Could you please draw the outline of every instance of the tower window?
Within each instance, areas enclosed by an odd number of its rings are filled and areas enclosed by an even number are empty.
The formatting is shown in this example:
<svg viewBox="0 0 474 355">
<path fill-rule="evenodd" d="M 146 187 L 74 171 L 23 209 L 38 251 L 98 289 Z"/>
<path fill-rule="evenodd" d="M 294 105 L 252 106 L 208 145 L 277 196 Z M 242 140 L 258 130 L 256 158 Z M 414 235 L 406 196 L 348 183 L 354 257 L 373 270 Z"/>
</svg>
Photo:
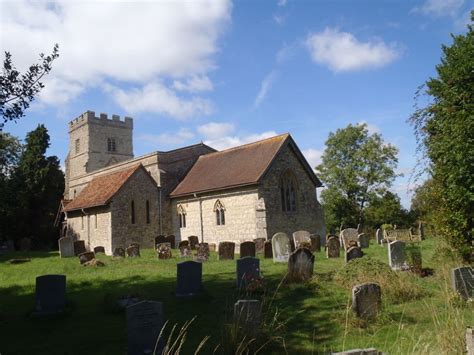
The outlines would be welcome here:
<svg viewBox="0 0 474 355">
<path fill-rule="evenodd" d="M 225 225 L 225 209 L 220 200 L 217 200 L 214 207 L 214 211 L 216 215 L 216 224 L 219 225 Z"/>
<path fill-rule="evenodd" d="M 109 152 L 115 152 L 116 150 L 116 145 L 115 138 L 108 138 L 107 141 L 107 147 Z"/>
<path fill-rule="evenodd" d="M 131 224 L 135 224 L 135 207 L 133 199 L 131 202 Z"/>
<path fill-rule="evenodd" d="M 80 139 L 76 139 L 75 142 L 75 152 L 76 154 L 79 153 L 80 149 Z"/>
<path fill-rule="evenodd" d="M 186 212 L 182 205 L 178 205 L 178 209 L 179 225 L 180 228 L 186 228 Z"/>
<path fill-rule="evenodd" d="M 293 174 L 290 170 L 283 173 L 281 178 L 280 183 L 281 203 L 283 212 L 296 212 L 296 192 L 297 194 L 296 185 L 296 180 Z"/>
</svg>

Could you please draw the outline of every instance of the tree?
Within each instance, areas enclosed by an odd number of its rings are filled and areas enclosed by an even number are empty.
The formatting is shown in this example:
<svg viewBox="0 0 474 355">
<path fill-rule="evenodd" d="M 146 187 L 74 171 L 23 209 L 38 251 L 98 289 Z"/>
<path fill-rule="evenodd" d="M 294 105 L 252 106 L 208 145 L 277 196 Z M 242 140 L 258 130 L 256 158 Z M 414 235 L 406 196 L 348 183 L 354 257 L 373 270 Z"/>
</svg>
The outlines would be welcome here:
<svg viewBox="0 0 474 355">
<path fill-rule="evenodd" d="M 437 77 L 429 79 L 420 92 L 425 93 L 431 98 L 431 102 L 424 107 L 417 109 L 410 119 L 414 127 L 420 148 L 428 162 L 428 168 L 433 180 L 433 184 L 439 189 L 440 204 L 432 207 L 444 212 L 436 214 L 440 217 L 435 222 L 435 230 L 445 238 L 452 247 L 456 249 L 463 258 L 468 261 L 473 258 L 472 237 L 474 226 L 474 69 L 474 38 L 473 25 L 469 24 L 467 34 L 452 36 L 453 42 L 450 47 L 442 46 L 443 53 L 440 64 L 436 66 Z M 474 10 L 471 15 L 474 22 Z"/>
<path fill-rule="evenodd" d="M 24 111 L 27 109 L 34 98 L 45 85 L 40 80 L 52 70 L 52 62 L 59 57 L 59 49 L 58 44 L 55 44 L 52 54 L 47 56 L 41 53 L 39 63 L 30 66 L 26 73 L 22 74 L 14 67 L 10 52 L 5 52 L 5 56 L 2 73 L 0 77 L 0 112 L 2 119 L 0 123 L 0 131 L 2 131 L 6 122 L 10 121 L 14 121 L 24 116 Z"/>
<path fill-rule="evenodd" d="M 320 178 L 327 187 L 321 194 L 322 203 L 325 209 L 325 215 L 330 218 L 337 218 L 341 224 L 347 221 L 351 224 L 364 223 L 364 210 L 368 202 L 373 195 L 380 195 L 390 186 L 396 175 L 394 171 L 397 165 L 397 148 L 389 144 L 385 144 L 380 134 L 376 133 L 369 135 L 366 124 L 354 125 L 349 124 L 345 129 L 337 129 L 336 133 L 330 133 L 326 143 L 326 148 L 322 156 L 322 164 L 316 167 Z M 336 196 L 336 200 L 330 200 Z M 329 225 L 330 228 L 337 225 Z"/>
<path fill-rule="evenodd" d="M 387 190 L 382 196 L 375 195 L 370 199 L 369 204 L 365 212 L 366 219 L 366 223 L 374 228 L 379 227 L 383 224 L 394 224 L 400 227 L 409 227 L 416 219 L 414 215 L 402 207 L 399 196 Z"/>
</svg>

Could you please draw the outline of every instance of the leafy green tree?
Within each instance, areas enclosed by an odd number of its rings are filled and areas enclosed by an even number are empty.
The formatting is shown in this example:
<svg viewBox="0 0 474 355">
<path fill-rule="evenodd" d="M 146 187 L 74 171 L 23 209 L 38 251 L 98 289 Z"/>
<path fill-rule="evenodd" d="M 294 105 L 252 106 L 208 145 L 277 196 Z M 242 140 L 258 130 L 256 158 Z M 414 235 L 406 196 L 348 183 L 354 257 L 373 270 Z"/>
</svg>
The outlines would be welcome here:
<svg viewBox="0 0 474 355">
<path fill-rule="evenodd" d="M 474 38 L 473 25 L 469 24 L 467 34 L 452 36 L 453 42 L 451 46 L 442 46 L 443 53 L 440 64 L 436 66 L 437 77 L 428 79 L 424 92 L 431 98 L 431 102 L 424 107 L 417 109 L 411 118 L 422 150 L 430 163 L 429 167 L 434 183 L 439 189 L 440 204 L 434 207 L 444 212 L 436 214 L 440 217 L 436 222 L 435 226 L 438 233 L 446 238 L 448 242 L 466 260 L 473 258 L 472 237 L 474 226 L 474 70 Z M 471 15 L 474 22 L 474 10 Z"/>
<path fill-rule="evenodd" d="M 44 85 L 40 80 L 52 70 L 52 62 L 59 57 L 59 49 L 58 44 L 56 44 L 51 55 L 46 56 L 41 52 L 39 63 L 31 65 L 25 73 L 21 74 L 15 67 L 12 62 L 11 54 L 5 51 L 5 56 L 2 73 L 0 76 L 0 114 L 2 118 L 0 122 L 0 132 L 7 121 L 14 121 L 24 116 L 24 112 L 33 100 L 35 96 L 40 92 Z"/>
<path fill-rule="evenodd" d="M 382 194 L 392 183 L 396 175 L 394 171 L 397 165 L 397 148 L 389 144 L 384 143 L 380 134 L 376 133 L 370 135 L 366 124 L 354 125 L 349 124 L 346 128 L 339 129 L 334 133 L 330 133 L 326 143 L 326 148 L 322 156 L 322 163 L 316 167 L 320 177 L 327 189 L 322 192 L 321 198 L 325 211 L 326 218 L 330 221 L 329 228 L 335 227 L 339 224 L 351 224 L 364 223 L 364 211 L 368 202 L 372 196 Z M 331 201 L 333 197 L 337 197 L 336 201 Z"/>
<path fill-rule="evenodd" d="M 399 196 L 387 190 L 382 196 L 375 195 L 370 199 L 369 204 L 365 212 L 366 220 L 366 224 L 372 227 L 379 227 L 384 224 L 389 224 L 396 225 L 399 227 L 408 227 L 413 223 L 416 218 L 408 211 L 402 207 Z"/>
</svg>

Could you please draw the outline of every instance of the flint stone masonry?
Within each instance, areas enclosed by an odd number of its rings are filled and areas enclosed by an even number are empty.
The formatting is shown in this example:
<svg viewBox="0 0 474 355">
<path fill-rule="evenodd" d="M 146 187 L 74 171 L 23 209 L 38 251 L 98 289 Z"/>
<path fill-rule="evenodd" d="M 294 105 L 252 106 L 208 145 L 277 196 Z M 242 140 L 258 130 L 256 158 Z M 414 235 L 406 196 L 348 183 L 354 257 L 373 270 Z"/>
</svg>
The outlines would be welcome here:
<svg viewBox="0 0 474 355">
<path fill-rule="evenodd" d="M 287 262 L 289 258 L 291 251 L 290 241 L 286 234 L 279 232 L 274 235 L 271 240 L 272 244 L 273 262 Z"/>
<path fill-rule="evenodd" d="M 161 302 L 151 301 L 142 301 L 126 307 L 127 338 L 127 354 L 132 355 L 153 354 L 158 337 L 164 322 L 163 307 Z M 162 349 L 163 344 L 158 346 L 158 350 Z"/>
<path fill-rule="evenodd" d="M 352 294 L 352 309 L 359 318 L 368 319 L 375 319 L 380 312 L 381 308 L 381 289 L 379 285 L 375 283 L 365 283 L 353 287 Z"/>
<path fill-rule="evenodd" d="M 40 315 L 44 315 L 58 313 L 64 310 L 66 303 L 66 275 L 44 275 L 36 277 L 35 307 L 35 314 Z"/>
<path fill-rule="evenodd" d="M 59 247 L 60 257 L 62 258 L 69 257 L 73 257 L 74 255 L 74 243 L 72 238 L 70 237 L 64 237 L 59 239 L 58 244 L 59 242 Z"/>
<path fill-rule="evenodd" d="M 454 291 L 455 291 L 465 299 L 474 298 L 474 268 L 467 266 L 462 267 L 458 267 L 451 270 L 451 277 L 452 287 Z"/>
</svg>

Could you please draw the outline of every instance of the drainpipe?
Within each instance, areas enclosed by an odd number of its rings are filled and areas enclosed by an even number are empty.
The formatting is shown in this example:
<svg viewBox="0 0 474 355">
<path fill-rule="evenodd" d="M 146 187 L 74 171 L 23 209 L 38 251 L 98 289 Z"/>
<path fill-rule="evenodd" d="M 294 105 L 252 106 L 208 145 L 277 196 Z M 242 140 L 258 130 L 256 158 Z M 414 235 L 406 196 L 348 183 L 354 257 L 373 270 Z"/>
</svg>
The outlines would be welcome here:
<svg viewBox="0 0 474 355">
<path fill-rule="evenodd" d="M 204 243 L 203 225 L 202 208 L 202 199 L 200 198 L 198 199 L 199 203 L 200 220 L 201 238 L 201 243 Z M 197 195 L 195 192 L 193 197 L 197 199 Z"/>
<path fill-rule="evenodd" d="M 162 235 L 163 234 L 162 229 L 162 190 L 160 186 L 159 191 L 159 207 L 158 205 L 159 213 L 159 219 L 160 231 L 160 235 Z"/>
<path fill-rule="evenodd" d="M 81 208 L 82 213 L 86 216 L 87 235 L 87 239 L 89 248 L 90 250 L 90 231 L 89 220 L 88 216 L 90 216 L 85 212 L 83 208 Z"/>
</svg>

